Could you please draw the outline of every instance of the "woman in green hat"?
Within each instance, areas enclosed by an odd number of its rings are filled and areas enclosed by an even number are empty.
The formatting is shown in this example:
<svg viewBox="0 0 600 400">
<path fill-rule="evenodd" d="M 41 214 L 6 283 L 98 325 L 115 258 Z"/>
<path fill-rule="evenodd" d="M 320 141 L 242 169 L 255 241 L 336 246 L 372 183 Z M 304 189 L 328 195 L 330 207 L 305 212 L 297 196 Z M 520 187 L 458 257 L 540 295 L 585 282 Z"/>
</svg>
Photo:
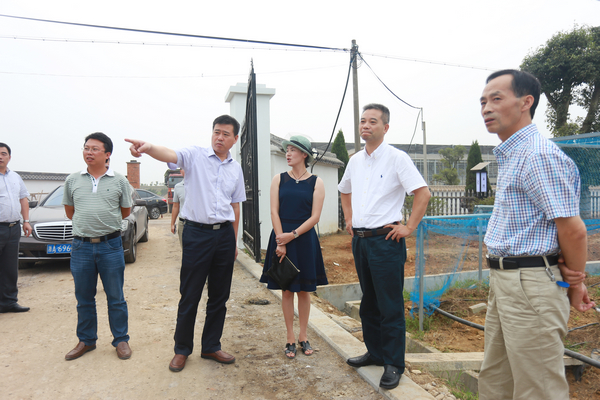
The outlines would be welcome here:
<svg viewBox="0 0 600 400">
<path fill-rule="evenodd" d="M 282 146 L 286 156 L 287 163 L 291 170 L 277 175 L 273 178 L 270 191 L 271 216 L 273 228 L 268 245 L 261 282 L 267 283 L 268 289 L 282 289 L 267 275 L 274 252 L 281 260 L 286 255 L 296 266 L 300 272 L 288 289 L 282 291 L 282 308 L 287 331 L 287 339 L 285 353 L 288 358 L 296 358 L 296 342 L 293 328 L 294 314 L 294 293 L 297 293 L 300 331 L 298 338 L 299 347 L 305 355 L 310 356 L 313 352 L 307 337 L 307 328 L 311 304 L 310 293 L 315 291 L 317 286 L 328 284 L 319 241 L 314 227 L 319 221 L 324 201 L 325 193 L 323 180 L 308 172 L 309 163 L 313 161 L 312 146 L 307 138 L 297 135 L 283 141 Z"/>
</svg>

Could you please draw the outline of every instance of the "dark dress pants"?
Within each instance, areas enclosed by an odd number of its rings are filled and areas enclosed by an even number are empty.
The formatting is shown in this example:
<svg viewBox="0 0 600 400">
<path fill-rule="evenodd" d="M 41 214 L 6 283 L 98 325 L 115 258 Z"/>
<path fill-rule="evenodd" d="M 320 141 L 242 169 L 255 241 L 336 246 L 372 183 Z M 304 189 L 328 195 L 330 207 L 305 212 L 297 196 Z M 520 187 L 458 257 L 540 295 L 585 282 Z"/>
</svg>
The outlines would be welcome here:
<svg viewBox="0 0 600 400">
<path fill-rule="evenodd" d="M 372 358 L 387 365 L 393 365 L 403 372 L 405 368 L 405 326 L 403 293 L 404 275 L 404 264 L 406 260 L 406 247 L 404 237 L 398 242 L 391 239 L 385 240 L 385 235 L 366 238 L 354 237 L 352 241 L 352 248 L 357 272 L 363 294 L 359 312 L 362 323 L 364 342 Z"/>
<path fill-rule="evenodd" d="M 17 289 L 18 273 L 18 259 L 20 235 L 21 235 L 20 226 L 18 223 L 11 227 L 5 226 L 0 226 L 0 308 L 8 308 L 17 303 L 18 287 Z"/>
<path fill-rule="evenodd" d="M 221 349 L 220 339 L 222 335 L 226 312 L 226 303 L 230 294 L 234 261 L 235 261 L 236 240 L 232 224 L 218 230 L 203 229 L 186 224 L 183 231 L 183 249 L 182 264 L 180 276 L 180 290 L 181 298 L 179 303 L 174 348 L 175 353 L 188 356 L 193 352 L 195 322 L 202 293 L 205 283 L 208 279 L 208 299 L 205 322 L 202 337 L 202 353 L 212 353 Z"/>
</svg>

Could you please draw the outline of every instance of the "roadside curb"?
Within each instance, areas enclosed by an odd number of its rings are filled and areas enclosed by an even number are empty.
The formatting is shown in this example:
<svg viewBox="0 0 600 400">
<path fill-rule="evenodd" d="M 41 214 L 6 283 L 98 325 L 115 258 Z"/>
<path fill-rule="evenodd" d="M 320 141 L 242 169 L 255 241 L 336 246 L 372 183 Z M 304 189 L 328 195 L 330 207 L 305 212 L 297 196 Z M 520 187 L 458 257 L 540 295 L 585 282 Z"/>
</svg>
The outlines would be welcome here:
<svg viewBox="0 0 600 400">
<path fill-rule="evenodd" d="M 343 359 L 362 354 L 366 352 L 366 348 L 364 344 L 340 326 L 319 309 L 311 304 L 309 326 L 339 354 Z M 402 376 L 398 387 L 392 390 L 386 390 L 379 387 L 379 381 L 383 371 L 383 367 L 373 366 L 357 368 L 359 375 L 375 389 L 386 398 L 392 400 L 410 399 L 415 400 L 431 400 L 435 398 L 405 375 Z M 236 261 L 258 280 L 262 273 L 262 266 L 251 259 L 248 255 L 240 250 Z M 281 301 L 281 291 L 277 290 L 270 290 L 271 294 Z M 295 315 L 299 313 L 295 306 Z"/>
</svg>

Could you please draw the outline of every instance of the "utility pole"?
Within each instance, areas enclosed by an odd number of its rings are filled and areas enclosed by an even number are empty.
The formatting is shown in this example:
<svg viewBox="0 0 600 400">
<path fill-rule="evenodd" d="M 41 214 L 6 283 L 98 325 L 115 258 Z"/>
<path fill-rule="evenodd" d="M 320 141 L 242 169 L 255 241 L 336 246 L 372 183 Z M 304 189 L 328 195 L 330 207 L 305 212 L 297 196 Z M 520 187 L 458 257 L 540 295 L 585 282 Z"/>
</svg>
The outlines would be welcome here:
<svg viewBox="0 0 600 400">
<path fill-rule="evenodd" d="M 356 154 L 360 149 L 360 142 L 359 123 L 360 117 L 359 110 L 358 87 L 357 64 L 358 51 L 358 47 L 356 43 L 356 40 L 352 40 L 351 56 L 352 64 L 353 88 L 353 94 L 354 116 L 354 127 L 355 149 Z"/>
<path fill-rule="evenodd" d="M 424 120 L 423 119 L 423 109 L 421 108 L 422 129 L 423 131 L 423 166 L 424 178 L 427 185 L 429 185 L 428 176 L 428 165 L 427 152 L 426 131 L 426 124 Z"/>
</svg>

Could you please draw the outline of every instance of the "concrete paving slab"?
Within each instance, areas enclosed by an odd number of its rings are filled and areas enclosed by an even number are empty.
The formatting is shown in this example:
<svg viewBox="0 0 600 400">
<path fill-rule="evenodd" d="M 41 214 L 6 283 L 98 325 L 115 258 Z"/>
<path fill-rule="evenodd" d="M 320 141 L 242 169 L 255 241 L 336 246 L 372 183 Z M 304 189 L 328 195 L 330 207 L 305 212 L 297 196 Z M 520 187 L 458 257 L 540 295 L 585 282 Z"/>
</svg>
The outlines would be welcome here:
<svg viewBox="0 0 600 400">
<path fill-rule="evenodd" d="M 484 354 L 483 352 L 469 352 L 465 353 L 406 353 L 406 361 L 411 363 L 412 366 L 426 369 L 430 371 L 449 371 L 480 370 Z M 563 358 L 565 366 L 582 365 L 582 362 L 573 358 L 565 356 Z"/>
</svg>

